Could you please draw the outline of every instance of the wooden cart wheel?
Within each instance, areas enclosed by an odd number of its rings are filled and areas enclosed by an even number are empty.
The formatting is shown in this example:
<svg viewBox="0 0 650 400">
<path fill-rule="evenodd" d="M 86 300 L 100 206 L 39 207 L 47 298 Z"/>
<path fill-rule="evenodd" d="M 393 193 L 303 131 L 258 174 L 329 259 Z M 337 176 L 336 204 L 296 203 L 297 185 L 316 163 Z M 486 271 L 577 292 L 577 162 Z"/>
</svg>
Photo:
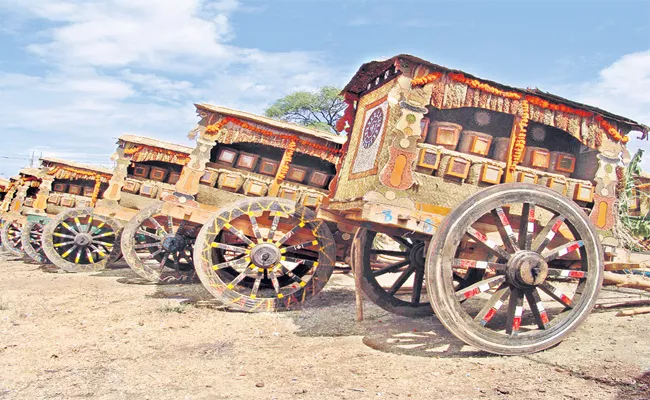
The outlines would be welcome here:
<svg viewBox="0 0 650 400">
<path fill-rule="evenodd" d="M 593 307 L 601 287 L 604 267 L 603 253 L 594 227 L 582 210 L 570 200 L 547 188 L 528 184 L 503 184 L 486 189 L 467 199 L 446 217 L 428 249 L 426 264 L 426 284 L 433 310 L 442 323 L 458 338 L 471 345 L 488 352 L 505 355 L 523 354 L 543 350 L 558 343 L 583 322 Z M 453 276 L 466 274 L 475 270 L 485 271 L 484 279 L 461 289 L 453 285 Z"/>
<path fill-rule="evenodd" d="M 395 314 L 410 317 L 422 317 L 432 315 L 433 311 L 430 305 L 424 285 L 425 243 L 420 240 L 378 233 L 361 227 L 356 234 L 352 245 L 358 248 L 354 262 L 360 262 L 362 267 L 361 288 L 366 296 L 374 303 L 385 310 Z M 403 291 L 404 286 L 411 287 L 411 290 Z"/>
<path fill-rule="evenodd" d="M 119 238 L 121 231 L 121 225 L 112 218 L 93 214 L 93 208 L 79 208 L 62 212 L 52 219 L 45 227 L 43 231 L 43 249 L 48 259 L 56 266 L 68 272 L 84 272 L 97 271 L 105 268 L 107 264 L 116 260 L 120 255 Z"/>
<path fill-rule="evenodd" d="M 193 248 L 200 226 L 161 213 L 162 203 L 142 210 L 128 222 L 122 234 L 122 248 L 124 257 L 131 268 L 143 278 L 153 282 L 168 283 L 189 282 L 198 280 L 193 264 Z"/>
<path fill-rule="evenodd" d="M 30 259 L 41 264 L 52 264 L 45 254 L 42 244 L 42 236 L 44 228 L 44 223 L 33 221 L 28 221 L 23 228 L 21 240 L 25 254 Z"/>
<path fill-rule="evenodd" d="M 1 233 L 4 226 L 4 220 L 0 218 L 0 251 L 3 251 L 4 247 L 3 246 L 2 235 Z"/>
<path fill-rule="evenodd" d="M 244 311 L 277 311 L 298 307 L 309 298 L 319 293 L 331 276 L 335 262 L 336 250 L 332 235 L 325 222 L 317 220 L 314 212 L 289 200 L 276 198 L 242 199 L 217 212 L 201 229 L 195 245 L 194 256 L 197 273 L 204 286 L 220 301 L 232 308 Z M 224 231 L 233 235 L 220 235 Z M 232 242 L 227 238 L 236 238 Z"/>
<path fill-rule="evenodd" d="M 22 242 L 22 223 L 15 221 L 6 221 L 2 228 L 1 234 L 2 238 L 3 246 L 6 251 L 12 255 L 19 257 L 24 255 L 23 247 Z"/>
</svg>

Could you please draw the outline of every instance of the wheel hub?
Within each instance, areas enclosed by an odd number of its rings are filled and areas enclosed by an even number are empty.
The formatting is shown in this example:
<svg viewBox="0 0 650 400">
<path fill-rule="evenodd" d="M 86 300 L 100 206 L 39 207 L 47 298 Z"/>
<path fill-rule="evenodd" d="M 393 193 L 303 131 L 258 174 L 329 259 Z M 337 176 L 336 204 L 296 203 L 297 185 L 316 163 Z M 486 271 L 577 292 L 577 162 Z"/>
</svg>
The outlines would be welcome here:
<svg viewBox="0 0 650 400">
<path fill-rule="evenodd" d="M 511 258 L 507 265 L 507 274 L 508 281 L 516 287 L 523 288 L 540 285 L 545 281 L 548 274 L 548 264 L 540 254 L 532 251 L 519 251 Z"/>
<path fill-rule="evenodd" d="M 410 262 L 416 269 L 424 269 L 425 261 L 425 247 L 424 242 L 417 242 L 413 247 L 410 252 L 409 256 Z"/>
<path fill-rule="evenodd" d="M 250 256 L 253 263 L 257 266 L 261 268 L 266 268 L 270 267 L 274 265 L 280 260 L 281 256 L 280 250 L 276 246 L 272 244 L 265 243 L 256 245 L 251 251 L 251 255 Z"/>
<path fill-rule="evenodd" d="M 92 236 L 88 233 L 80 233 L 76 235 L 74 239 L 74 243 L 78 246 L 83 246 L 83 247 L 87 246 L 92 243 Z"/>
<path fill-rule="evenodd" d="M 176 252 L 184 249 L 186 240 L 183 236 L 179 235 L 167 235 L 162 241 L 162 245 L 163 249 L 169 252 Z"/>
</svg>

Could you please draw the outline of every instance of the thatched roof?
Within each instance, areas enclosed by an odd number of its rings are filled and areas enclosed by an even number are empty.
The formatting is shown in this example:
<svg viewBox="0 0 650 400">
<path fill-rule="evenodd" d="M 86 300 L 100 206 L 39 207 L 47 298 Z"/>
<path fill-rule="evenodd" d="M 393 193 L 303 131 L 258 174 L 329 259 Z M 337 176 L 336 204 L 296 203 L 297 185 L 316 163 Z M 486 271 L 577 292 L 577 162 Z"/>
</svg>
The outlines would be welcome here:
<svg viewBox="0 0 650 400">
<path fill-rule="evenodd" d="M 67 166 L 92 172 L 102 173 L 103 174 L 112 175 L 113 171 L 112 169 L 103 167 L 84 164 L 52 157 L 44 157 L 40 160 L 45 164 L 49 164 L 46 166 L 52 166 L 56 165 Z"/>
<path fill-rule="evenodd" d="M 480 78 L 460 70 L 451 69 L 430 62 L 408 54 L 400 54 L 389 59 L 381 61 L 374 61 L 363 64 L 348 84 L 343 88 L 343 93 L 348 92 L 357 95 L 365 91 L 368 84 L 385 71 L 392 66 L 410 62 L 416 64 L 422 65 L 431 69 L 442 72 L 462 73 L 467 77 L 473 79 L 477 79 L 503 90 L 518 92 L 522 94 L 526 94 L 533 95 L 551 102 L 563 104 L 570 107 L 587 111 L 629 126 L 631 130 L 643 132 L 645 137 L 650 129 L 650 127 L 632 120 L 592 106 L 572 101 L 553 94 L 536 89 L 525 89 L 513 87 L 496 82 Z"/>
<path fill-rule="evenodd" d="M 314 137 L 338 144 L 343 144 L 347 140 L 346 136 L 338 135 L 319 130 L 277 120 L 262 116 L 218 106 L 202 103 L 195 105 L 198 109 L 216 113 L 223 116 L 230 116 L 268 126 L 277 129 L 285 130 L 294 134 Z"/>
<path fill-rule="evenodd" d="M 118 139 L 119 141 L 159 148 L 170 150 L 177 152 L 189 154 L 192 152 L 193 148 L 164 141 L 152 138 L 146 137 L 127 134 L 123 134 Z"/>
</svg>

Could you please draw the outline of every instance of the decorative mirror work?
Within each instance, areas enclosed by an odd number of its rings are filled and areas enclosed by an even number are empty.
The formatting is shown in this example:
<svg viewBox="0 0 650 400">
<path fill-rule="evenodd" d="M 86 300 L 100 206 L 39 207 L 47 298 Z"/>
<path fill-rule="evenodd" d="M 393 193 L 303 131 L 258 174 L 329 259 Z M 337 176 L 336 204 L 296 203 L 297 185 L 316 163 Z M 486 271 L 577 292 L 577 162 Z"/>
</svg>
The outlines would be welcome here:
<svg viewBox="0 0 650 400">
<path fill-rule="evenodd" d="M 388 104 L 385 97 L 377 101 L 366 106 L 363 119 L 363 127 L 361 140 L 361 144 L 358 148 L 352 168 L 351 178 L 353 179 L 373 174 L 377 172 L 377 157 L 383 142 L 386 124 L 388 117 Z"/>
</svg>

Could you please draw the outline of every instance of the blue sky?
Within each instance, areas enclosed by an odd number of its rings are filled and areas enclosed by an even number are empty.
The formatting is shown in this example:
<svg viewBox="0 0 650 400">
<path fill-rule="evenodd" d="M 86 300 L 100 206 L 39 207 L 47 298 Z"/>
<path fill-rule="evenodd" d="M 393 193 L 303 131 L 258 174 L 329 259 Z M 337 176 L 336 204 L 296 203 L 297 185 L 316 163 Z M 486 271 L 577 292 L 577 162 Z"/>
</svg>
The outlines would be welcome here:
<svg viewBox="0 0 650 400">
<path fill-rule="evenodd" d="M 32 152 L 110 166 L 109 156 L 114 150 L 115 138 L 124 133 L 142 134 L 187 144 L 186 134 L 197 122 L 192 102 L 207 102 L 259 113 L 277 98 L 293 90 L 313 89 L 326 84 L 343 86 L 364 61 L 406 53 L 493 80 L 524 87 L 537 87 L 650 124 L 650 2 L 643 0 L 459 1 L 399 0 L 219 0 L 0 0 L 0 176 L 12 176 Z M 650 147 L 649 143 L 632 140 L 629 148 Z M 643 166 L 650 171 L 650 150 Z"/>
</svg>

